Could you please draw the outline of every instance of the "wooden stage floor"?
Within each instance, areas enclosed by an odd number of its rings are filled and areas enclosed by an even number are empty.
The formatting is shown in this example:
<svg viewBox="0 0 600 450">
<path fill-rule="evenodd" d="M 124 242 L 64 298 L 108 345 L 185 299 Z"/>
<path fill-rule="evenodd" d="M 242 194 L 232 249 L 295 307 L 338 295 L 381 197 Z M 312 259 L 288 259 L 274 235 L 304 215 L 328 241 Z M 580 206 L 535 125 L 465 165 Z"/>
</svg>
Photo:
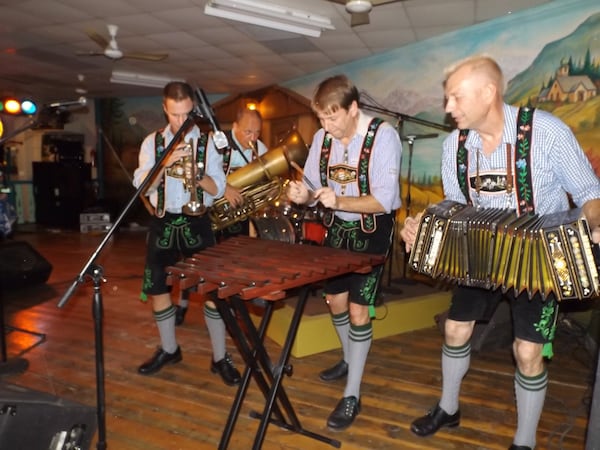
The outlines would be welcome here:
<svg viewBox="0 0 600 450">
<path fill-rule="evenodd" d="M 106 281 L 101 288 L 104 317 L 104 361 L 107 446 L 112 450 L 189 450 L 217 448 L 235 391 L 209 371 L 211 353 L 200 302 L 193 301 L 184 325 L 178 329 L 178 340 L 183 350 L 183 362 L 163 369 L 158 375 L 145 377 L 137 374 L 137 367 L 153 353 L 159 341 L 149 306 L 138 299 L 143 267 L 145 233 L 119 229 L 96 261 L 103 267 Z M 293 374 L 282 381 L 304 429 L 340 440 L 342 449 L 461 449 L 472 450 L 509 448 L 515 425 L 515 410 L 513 398 L 513 366 L 508 345 L 475 353 L 472 358 L 472 367 L 463 384 L 461 399 L 462 422 L 459 428 L 443 431 L 426 439 L 415 437 L 409 430 L 410 422 L 434 404 L 440 395 L 440 334 L 432 319 L 431 326 L 379 339 L 373 343 L 362 385 L 362 410 L 354 425 L 344 432 L 332 433 L 324 422 L 343 393 L 343 382 L 325 383 L 319 381 L 317 372 L 336 363 L 341 355 L 337 349 L 299 358 L 292 357 Z M 30 365 L 23 373 L 2 375 L 2 382 L 17 385 L 96 408 L 95 343 L 92 313 L 93 291 L 90 281 L 79 286 L 63 308 L 56 306 L 104 236 L 55 230 L 38 230 L 34 232 L 17 232 L 12 240 L 27 242 L 54 266 L 47 283 L 4 291 L 5 322 L 12 327 L 45 335 L 41 343 L 36 334 L 15 330 L 6 335 L 9 358 L 24 357 Z M 589 349 L 589 337 L 568 312 L 562 316 L 555 345 L 556 356 L 549 364 L 550 384 L 538 434 L 538 449 L 583 450 L 595 372 L 595 352 Z M 244 450 L 251 448 L 258 422 L 248 416 L 250 409 L 262 410 L 263 399 L 256 385 L 252 382 L 229 448 Z M 325 449 L 333 447 L 271 425 L 267 431 L 263 449 Z M 233 343 L 229 338 L 228 349 L 239 368 L 242 361 Z M 267 338 L 268 349 L 278 355 L 279 345 Z M 395 300 L 404 300 L 401 293 Z"/>
</svg>

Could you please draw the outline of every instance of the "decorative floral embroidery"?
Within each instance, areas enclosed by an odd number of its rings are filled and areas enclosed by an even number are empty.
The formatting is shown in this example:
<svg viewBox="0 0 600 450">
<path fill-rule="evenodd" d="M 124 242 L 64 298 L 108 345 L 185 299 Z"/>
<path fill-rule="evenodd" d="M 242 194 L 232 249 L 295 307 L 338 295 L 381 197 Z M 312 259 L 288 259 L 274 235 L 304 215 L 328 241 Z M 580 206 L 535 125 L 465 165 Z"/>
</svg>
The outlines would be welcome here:
<svg viewBox="0 0 600 450">
<path fill-rule="evenodd" d="M 542 316 L 539 322 L 534 324 L 535 328 L 546 340 L 551 341 L 553 340 L 556 332 L 555 313 L 556 309 L 553 301 L 552 303 L 545 306 L 542 311 Z"/>
</svg>

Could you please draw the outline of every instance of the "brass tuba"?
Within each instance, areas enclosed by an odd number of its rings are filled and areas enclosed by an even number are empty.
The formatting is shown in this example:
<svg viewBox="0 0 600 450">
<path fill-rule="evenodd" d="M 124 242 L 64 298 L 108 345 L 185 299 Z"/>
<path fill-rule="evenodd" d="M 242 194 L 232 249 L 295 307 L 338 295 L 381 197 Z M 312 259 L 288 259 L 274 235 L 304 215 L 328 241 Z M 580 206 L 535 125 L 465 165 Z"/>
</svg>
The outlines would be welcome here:
<svg viewBox="0 0 600 450">
<path fill-rule="evenodd" d="M 283 190 L 283 182 L 280 177 L 291 171 L 290 162 L 303 166 L 308 155 L 308 148 L 298 132 L 294 130 L 275 148 L 270 150 L 250 163 L 227 176 L 227 183 L 241 190 L 242 196 L 244 200 L 242 205 L 234 207 L 224 198 L 217 200 L 208 211 L 213 230 L 219 230 L 245 219 L 279 198 Z"/>
</svg>

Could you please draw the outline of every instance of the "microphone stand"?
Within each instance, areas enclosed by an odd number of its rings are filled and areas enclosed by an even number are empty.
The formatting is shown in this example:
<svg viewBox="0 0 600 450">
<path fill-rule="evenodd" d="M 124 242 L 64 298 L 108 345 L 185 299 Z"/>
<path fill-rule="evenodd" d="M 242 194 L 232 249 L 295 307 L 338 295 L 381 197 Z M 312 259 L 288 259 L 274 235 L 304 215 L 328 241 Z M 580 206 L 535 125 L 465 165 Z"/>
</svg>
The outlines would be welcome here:
<svg viewBox="0 0 600 450">
<path fill-rule="evenodd" d="M 412 168 L 414 141 L 418 139 L 425 139 L 438 137 L 437 133 L 418 135 L 414 134 L 403 136 L 402 127 L 404 122 L 409 122 L 441 130 L 446 132 L 450 132 L 454 129 L 449 126 L 432 122 L 385 108 L 360 102 L 359 104 L 360 108 L 373 111 L 378 113 L 397 118 L 398 122 L 397 130 L 401 140 L 408 142 L 408 152 L 407 191 L 406 200 L 404 203 L 406 218 L 410 215 L 411 202 Z M 386 289 L 391 291 L 393 259 L 393 255 L 396 242 L 396 231 L 394 229 L 392 239 L 392 250 L 389 255 L 388 278 Z M 407 260 L 408 254 L 403 250 L 404 259 L 402 269 L 402 282 L 410 283 L 406 276 L 407 270 Z M 401 295 L 402 290 L 394 292 Z"/>
<path fill-rule="evenodd" d="M 180 138 L 193 123 L 197 115 L 195 108 L 190 113 L 165 150 L 134 194 L 123 209 L 96 249 L 92 254 L 70 286 L 61 298 L 58 304 L 59 308 L 63 308 L 78 286 L 83 283 L 86 277 L 91 278 L 94 286 L 92 312 L 94 321 L 95 342 L 97 401 L 98 440 L 96 448 L 100 450 L 106 449 L 105 400 L 103 341 L 103 301 L 101 289 L 101 282 L 106 281 L 103 277 L 103 268 L 95 262 L 99 255 L 139 196 L 144 194 L 147 187 L 155 178 L 161 167 L 163 162 L 172 152 L 173 148 Z"/>
</svg>

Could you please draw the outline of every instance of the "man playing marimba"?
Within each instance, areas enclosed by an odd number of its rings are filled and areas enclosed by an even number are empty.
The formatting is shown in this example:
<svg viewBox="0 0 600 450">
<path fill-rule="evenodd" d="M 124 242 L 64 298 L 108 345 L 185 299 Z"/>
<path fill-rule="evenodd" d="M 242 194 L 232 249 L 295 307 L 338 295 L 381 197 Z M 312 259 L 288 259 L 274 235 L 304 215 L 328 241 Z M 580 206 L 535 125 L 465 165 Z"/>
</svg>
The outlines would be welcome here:
<svg viewBox="0 0 600 450">
<path fill-rule="evenodd" d="M 317 201 L 329 210 L 325 246 L 375 254 L 386 255 L 389 249 L 395 222 L 395 210 L 400 207 L 399 184 L 401 145 L 398 134 L 392 126 L 380 119 L 367 116 L 358 108 L 359 96 L 357 88 L 343 75 L 329 78 L 320 83 L 313 98 L 312 106 L 323 127 L 315 134 L 304 169 L 304 182 L 291 181 L 287 196 L 295 203 L 315 205 Z M 328 280 L 324 290 L 334 326 L 342 344 L 343 359 L 333 367 L 321 372 L 320 377 L 323 381 L 331 381 L 347 377 L 344 395 L 328 418 L 327 424 L 331 429 L 342 430 L 350 426 L 360 411 L 360 385 L 373 334 L 371 319 L 374 315 L 374 305 L 383 266 L 379 265 L 368 274 L 351 274 Z"/>
</svg>

